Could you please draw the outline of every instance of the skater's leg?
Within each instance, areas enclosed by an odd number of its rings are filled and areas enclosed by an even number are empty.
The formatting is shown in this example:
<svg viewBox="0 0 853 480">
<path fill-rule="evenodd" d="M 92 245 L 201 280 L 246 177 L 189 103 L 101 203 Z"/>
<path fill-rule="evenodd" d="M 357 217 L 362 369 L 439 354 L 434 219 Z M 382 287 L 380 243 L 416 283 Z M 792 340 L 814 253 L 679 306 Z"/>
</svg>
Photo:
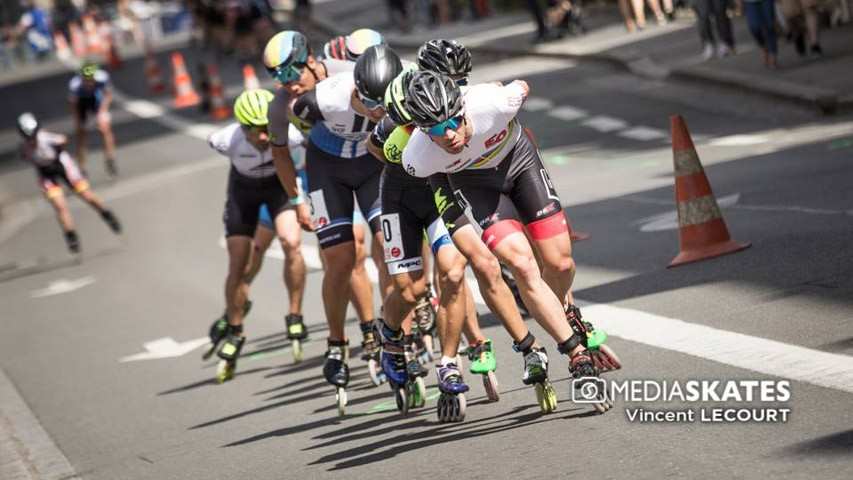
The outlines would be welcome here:
<svg viewBox="0 0 853 480">
<path fill-rule="evenodd" d="M 275 220 L 278 236 L 285 258 L 283 276 L 289 299 L 289 313 L 293 315 L 301 315 L 306 279 L 306 270 L 305 261 L 301 249 L 301 230 L 298 225 L 295 210 L 285 210 L 278 215 Z"/>
<path fill-rule="evenodd" d="M 329 328 L 329 339 L 336 341 L 346 341 L 344 326 L 347 304 L 350 297 L 350 280 L 355 262 L 355 246 L 353 241 L 346 241 L 321 250 L 321 254 L 324 261 L 325 271 L 322 284 L 322 292 L 324 307 Z"/>
<path fill-rule="evenodd" d="M 239 291 L 249 259 L 252 246 L 250 236 L 235 235 L 227 237 L 226 242 L 229 255 L 229 266 L 228 273 L 225 284 L 225 298 L 227 307 L 226 311 L 229 325 L 234 326 L 241 326 L 243 322 L 243 305 L 240 301 Z"/>
</svg>

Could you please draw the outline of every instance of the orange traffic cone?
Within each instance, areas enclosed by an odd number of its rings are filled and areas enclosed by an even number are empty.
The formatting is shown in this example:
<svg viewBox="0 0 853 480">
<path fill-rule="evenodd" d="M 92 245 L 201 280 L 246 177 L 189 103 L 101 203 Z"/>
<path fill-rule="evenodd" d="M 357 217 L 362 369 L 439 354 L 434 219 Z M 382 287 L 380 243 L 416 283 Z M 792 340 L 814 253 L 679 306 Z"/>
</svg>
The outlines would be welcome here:
<svg viewBox="0 0 853 480">
<path fill-rule="evenodd" d="M 178 52 L 172 53 L 172 60 L 174 75 L 173 79 L 174 83 L 174 90 L 175 94 L 174 105 L 177 108 L 182 108 L 192 106 L 199 103 L 199 97 L 193 88 L 191 80 L 185 65 L 183 56 Z"/>
<path fill-rule="evenodd" d="M 683 118 L 677 114 L 670 117 L 675 171 L 675 190 L 679 223 L 680 252 L 667 267 L 672 267 L 736 252 L 748 248 L 752 244 L 735 242 L 731 238 L 696 151 Z"/>
<path fill-rule="evenodd" d="M 260 88 L 260 84 L 258 78 L 252 65 L 251 64 L 247 64 L 243 66 L 244 88 L 245 90 L 258 89 Z"/>
<path fill-rule="evenodd" d="M 72 57 L 72 53 L 67 42 L 63 33 L 57 30 L 54 34 L 54 45 L 56 53 L 57 58 L 61 60 L 67 60 Z"/>
<path fill-rule="evenodd" d="M 146 80 L 149 90 L 153 93 L 161 93 L 166 90 L 163 82 L 161 69 L 154 55 L 150 52 L 146 52 L 145 65 L 145 72 Z"/>
<path fill-rule="evenodd" d="M 222 120 L 228 118 L 231 112 L 224 98 L 222 83 L 218 71 L 218 69 L 215 64 L 210 64 L 208 67 L 208 73 L 210 84 L 209 90 L 210 92 L 210 96 L 211 116 L 217 120 Z"/>
<path fill-rule="evenodd" d="M 69 28 L 71 39 L 72 50 L 73 50 L 75 56 L 82 58 L 86 55 L 86 45 L 84 37 L 82 32 L 79 26 L 75 23 L 69 24 Z"/>
</svg>

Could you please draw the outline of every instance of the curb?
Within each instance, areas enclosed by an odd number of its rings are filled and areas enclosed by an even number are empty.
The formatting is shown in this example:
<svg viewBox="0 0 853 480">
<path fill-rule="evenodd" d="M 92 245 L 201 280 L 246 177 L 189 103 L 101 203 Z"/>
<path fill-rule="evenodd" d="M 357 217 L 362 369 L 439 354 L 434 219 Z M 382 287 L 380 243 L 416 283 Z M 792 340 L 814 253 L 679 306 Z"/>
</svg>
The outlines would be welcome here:
<svg viewBox="0 0 853 480">
<path fill-rule="evenodd" d="M 581 54 L 546 52 L 538 52 L 531 49 L 476 46 L 469 49 L 474 53 L 511 56 L 533 56 L 545 58 L 568 59 L 578 61 L 593 61 L 617 67 L 642 77 L 660 80 L 669 78 L 736 89 L 745 93 L 758 95 L 816 109 L 823 115 L 831 115 L 844 111 L 853 110 L 853 95 L 842 96 L 834 90 L 813 87 L 776 79 L 730 71 L 722 71 L 706 66 L 700 65 L 683 68 L 670 69 L 657 63 L 648 56 L 631 56 L 603 53 Z M 306 21 L 333 36 L 346 34 L 333 22 L 310 16 Z M 391 46 L 402 49 L 416 49 L 421 45 L 417 42 L 405 41 L 393 41 Z"/>
</svg>

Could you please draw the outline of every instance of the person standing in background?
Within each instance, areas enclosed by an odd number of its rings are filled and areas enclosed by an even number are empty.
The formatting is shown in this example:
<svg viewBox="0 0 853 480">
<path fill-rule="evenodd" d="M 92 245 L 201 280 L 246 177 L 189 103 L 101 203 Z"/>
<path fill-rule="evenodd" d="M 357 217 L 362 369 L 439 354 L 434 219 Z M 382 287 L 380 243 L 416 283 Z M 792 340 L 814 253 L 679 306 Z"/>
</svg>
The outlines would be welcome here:
<svg viewBox="0 0 853 480">
<path fill-rule="evenodd" d="M 697 18 L 696 24 L 703 46 L 702 58 L 707 61 L 716 55 L 720 57 L 728 56 L 733 53 L 735 44 L 730 20 L 726 11 L 729 0 L 692 0 L 692 7 L 696 14 Z M 716 39 L 713 31 L 712 22 L 716 27 Z"/>
<path fill-rule="evenodd" d="M 744 9 L 748 25 L 751 33 L 756 42 L 762 50 L 764 63 L 767 67 L 773 69 L 777 68 L 777 57 L 778 53 L 777 44 L 777 39 L 775 29 L 775 0 L 744 0 Z"/>
</svg>

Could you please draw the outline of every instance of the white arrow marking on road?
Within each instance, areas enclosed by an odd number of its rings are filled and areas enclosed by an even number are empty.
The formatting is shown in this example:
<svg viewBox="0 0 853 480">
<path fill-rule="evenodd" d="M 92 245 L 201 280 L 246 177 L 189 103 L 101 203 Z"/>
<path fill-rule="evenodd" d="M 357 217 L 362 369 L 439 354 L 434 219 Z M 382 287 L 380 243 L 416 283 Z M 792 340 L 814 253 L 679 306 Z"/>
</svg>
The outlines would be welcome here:
<svg viewBox="0 0 853 480">
<path fill-rule="evenodd" d="M 618 135 L 626 138 L 643 141 L 649 141 L 667 138 L 666 133 L 659 129 L 652 128 L 648 127 L 638 126 L 618 133 Z"/>
<path fill-rule="evenodd" d="M 36 290 L 31 293 L 31 298 L 40 298 L 59 294 L 68 293 L 84 287 L 95 282 L 94 278 L 90 276 L 86 276 L 75 280 L 70 280 L 62 279 L 51 282 L 45 289 Z"/>
<path fill-rule="evenodd" d="M 537 97 L 528 97 L 523 104 L 522 108 L 527 111 L 538 111 L 545 110 L 549 109 L 553 107 L 553 103 L 550 99 Z"/>
<path fill-rule="evenodd" d="M 565 105 L 564 106 L 560 106 L 549 111 L 547 115 L 566 121 L 571 121 L 586 117 L 589 114 L 584 110 Z"/>
<path fill-rule="evenodd" d="M 769 138 L 764 135 L 757 135 L 742 134 L 738 135 L 733 135 L 717 138 L 710 141 L 708 145 L 715 146 L 749 146 L 763 144 L 769 142 Z"/>
<path fill-rule="evenodd" d="M 641 224 L 640 232 L 652 232 L 678 229 L 678 224 L 677 211 L 673 210 L 671 211 L 644 218 L 637 221 L 633 224 Z M 740 193 L 734 194 L 719 198 L 717 202 L 720 208 L 726 208 L 734 205 L 739 201 Z"/>
<path fill-rule="evenodd" d="M 206 337 L 199 338 L 185 342 L 179 343 L 170 337 L 165 337 L 150 342 L 144 343 L 145 352 L 124 357 L 118 360 L 121 363 L 135 361 L 179 357 L 188 353 L 203 345 L 207 344 L 210 340 Z"/>
<path fill-rule="evenodd" d="M 583 122 L 582 125 L 589 127 L 604 133 L 622 129 L 627 127 L 627 123 L 620 119 L 607 116 L 596 116 Z"/>
</svg>

